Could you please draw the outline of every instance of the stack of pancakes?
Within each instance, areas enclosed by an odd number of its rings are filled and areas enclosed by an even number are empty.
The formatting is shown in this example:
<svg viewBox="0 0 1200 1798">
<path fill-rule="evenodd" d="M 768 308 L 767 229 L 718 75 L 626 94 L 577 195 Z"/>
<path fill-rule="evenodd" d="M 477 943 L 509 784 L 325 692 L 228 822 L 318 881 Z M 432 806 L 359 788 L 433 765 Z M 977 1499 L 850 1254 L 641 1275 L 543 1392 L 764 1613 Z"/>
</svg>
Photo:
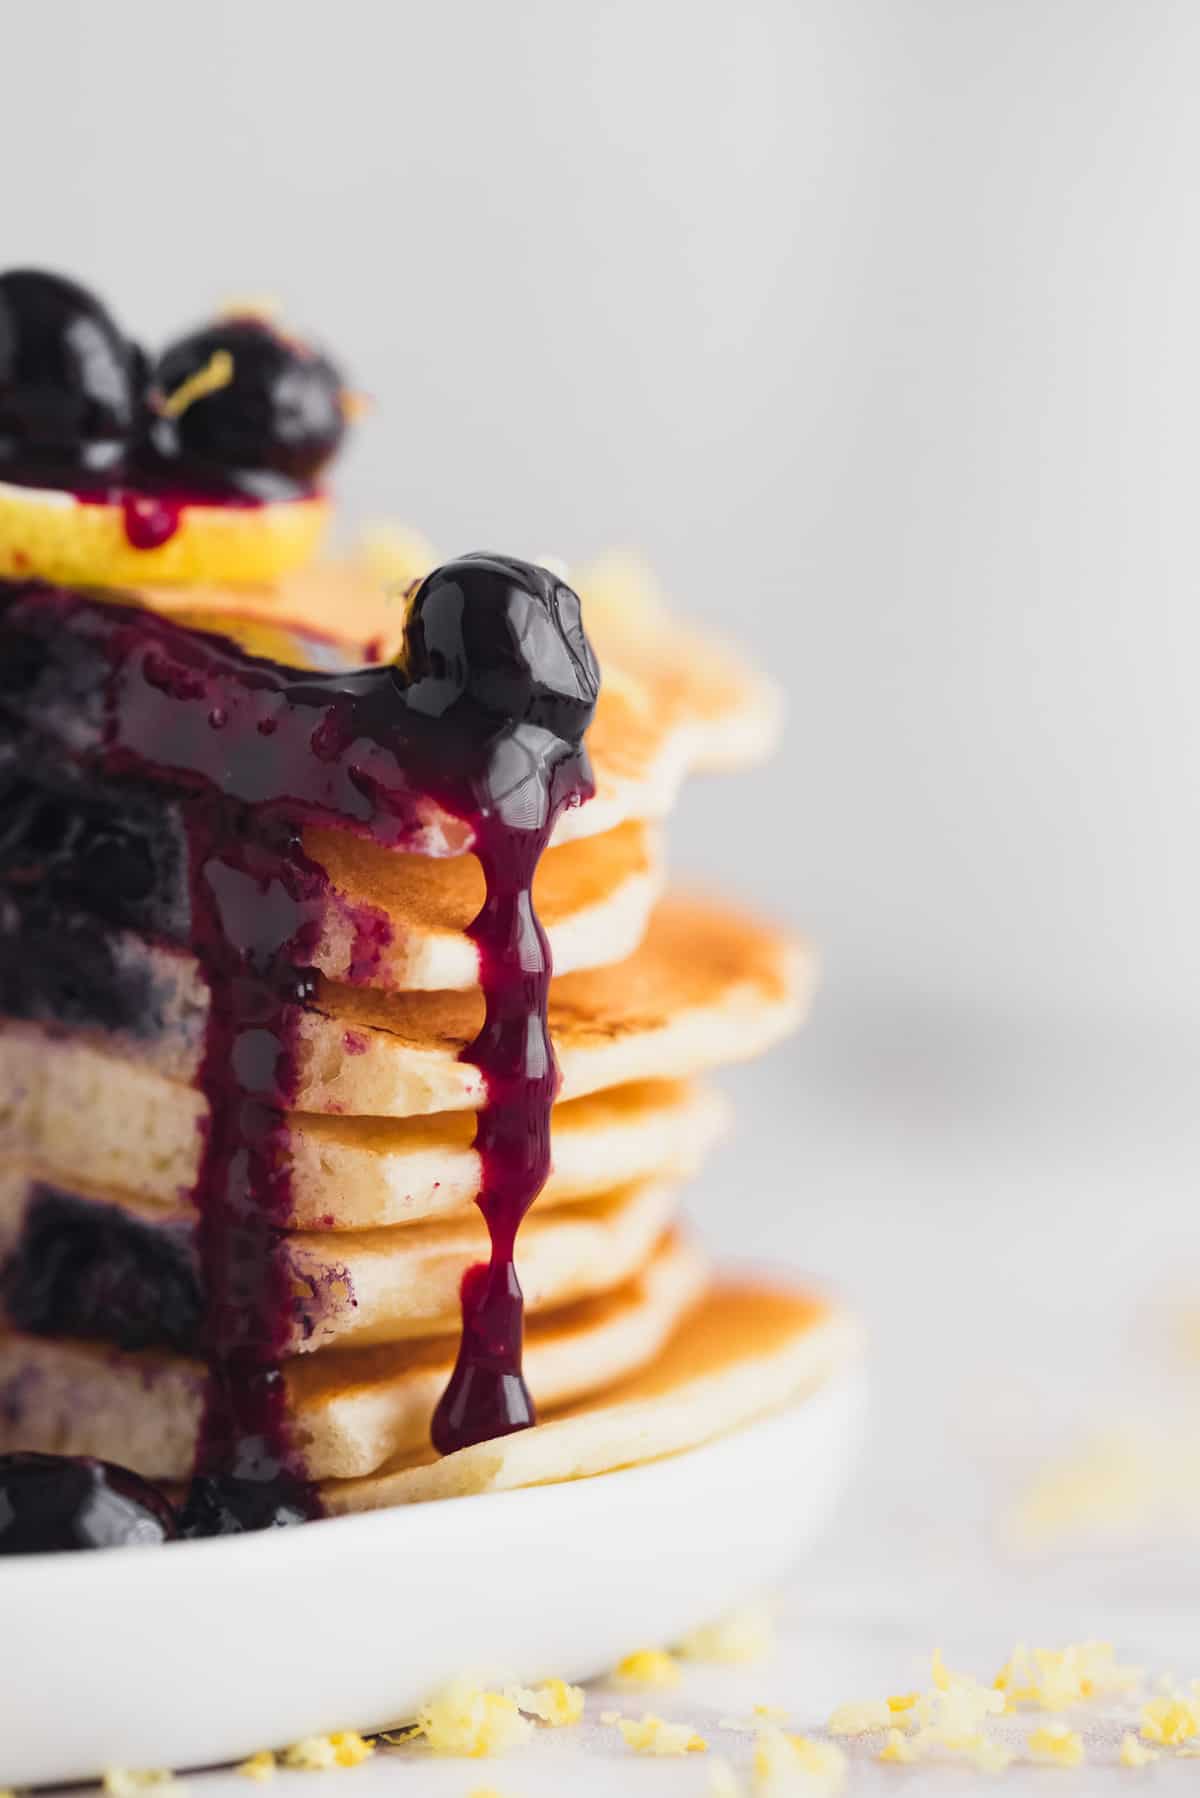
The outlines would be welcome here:
<svg viewBox="0 0 1200 1798">
<path fill-rule="evenodd" d="M 549 1020 L 563 1081 L 553 1120 L 553 1173 L 522 1227 L 516 1257 L 527 1308 L 525 1371 L 542 1420 L 537 1429 L 437 1459 L 429 1446 L 430 1418 L 455 1361 L 462 1275 L 487 1255 L 473 1117 L 485 1098 L 480 1070 L 462 1058 L 484 1016 L 476 948 L 467 931 L 484 898 L 481 868 L 462 842 L 430 842 L 428 854 L 394 852 L 337 829 L 306 830 L 303 849 L 330 877 L 312 1000 L 300 1019 L 295 1100 L 284 1133 L 292 1214 L 277 1248 L 292 1297 L 285 1369 L 291 1441 L 331 1510 L 587 1474 L 689 1445 L 784 1401 L 839 1353 L 837 1320 L 810 1298 L 716 1282 L 676 1222 L 681 1190 L 725 1125 L 725 1106 L 701 1076 L 764 1050 L 798 1021 L 811 973 L 805 950 L 737 911 L 664 891 L 661 825 L 687 772 L 753 764 L 775 736 L 774 695 L 724 648 L 683 629 L 628 580 L 600 574 L 578 581 L 605 680 L 589 743 L 597 795 L 563 817 L 533 887 L 555 960 Z M 206 1373 L 197 1351 L 204 1305 L 194 1207 L 207 1115 L 198 1080 L 209 997 L 188 944 L 103 924 L 80 899 L 53 907 L 54 941 L 25 937 L 26 965 L 9 955 L 0 987 L 0 1447 L 98 1455 L 168 1484 L 188 1478 L 202 1424 Z M 363 565 L 314 570 L 270 591 L 145 593 L 142 597 L 277 654 L 277 636 L 337 628 L 348 661 L 369 641 L 380 656 L 397 624 Z"/>
</svg>

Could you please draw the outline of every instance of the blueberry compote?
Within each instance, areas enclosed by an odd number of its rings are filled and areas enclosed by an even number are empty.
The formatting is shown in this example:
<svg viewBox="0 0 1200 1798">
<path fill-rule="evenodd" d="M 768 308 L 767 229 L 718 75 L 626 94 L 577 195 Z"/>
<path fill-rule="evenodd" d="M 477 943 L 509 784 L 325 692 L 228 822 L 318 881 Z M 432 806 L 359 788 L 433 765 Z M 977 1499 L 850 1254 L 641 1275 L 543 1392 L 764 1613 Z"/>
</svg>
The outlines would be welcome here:
<svg viewBox="0 0 1200 1798">
<path fill-rule="evenodd" d="M 155 1544 L 174 1538 L 178 1532 L 172 1507 L 155 1488 L 129 1471 L 94 1459 L 24 1453 L 0 1456 L 0 1554 L 14 1554 Z"/>
<path fill-rule="evenodd" d="M 98 298 L 71 279 L 28 268 L 0 273 L 0 481 L 72 491 L 80 501 L 120 505 L 127 540 L 134 549 L 154 550 L 175 535 L 185 505 L 250 505 L 310 496 L 343 439 L 348 401 L 340 372 L 326 356 L 257 316 L 229 316 L 174 342 L 153 362 L 126 337 Z"/>
<path fill-rule="evenodd" d="M 198 1334 L 209 1369 L 208 1403 L 184 1532 L 217 1533 L 296 1521 L 318 1508 L 288 1437 L 282 1354 L 291 1299 L 277 1246 L 291 1210 L 282 1118 L 297 1089 L 296 1018 L 319 994 L 311 963 L 323 911 L 327 877 L 302 847 L 305 824 L 334 821 L 391 846 L 417 847 L 435 809 L 464 821 L 485 874 L 486 902 L 470 930 L 479 952 L 486 1021 L 464 1055 L 485 1074 L 486 1096 L 476 1127 L 491 1258 L 464 1279 L 462 1340 L 455 1372 L 435 1417 L 434 1444 L 443 1452 L 530 1425 L 535 1414 L 521 1374 L 522 1298 L 512 1259 L 518 1227 L 548 1173 L 550 1115 L 558 1080 L 546 1019 L 551 956 L 530 897 L 535 869 L 561 812 L 592 793 L 584 740 L 600 682 L 575 593 L 543 568 L 492 555 L 472 555 L 435 570 L 413 594 L 400 661 L 341 674 L 293 670 L 150 612 L 33 582 L 0 585 L 0 714 L 70 759 L 86 779 L 162 790 L 182 820 L 187 845 L 191 943 L 211 991 L 201 1082 L 212 1113 L 196 1197 L 204 1311 Z"/>
</svg>

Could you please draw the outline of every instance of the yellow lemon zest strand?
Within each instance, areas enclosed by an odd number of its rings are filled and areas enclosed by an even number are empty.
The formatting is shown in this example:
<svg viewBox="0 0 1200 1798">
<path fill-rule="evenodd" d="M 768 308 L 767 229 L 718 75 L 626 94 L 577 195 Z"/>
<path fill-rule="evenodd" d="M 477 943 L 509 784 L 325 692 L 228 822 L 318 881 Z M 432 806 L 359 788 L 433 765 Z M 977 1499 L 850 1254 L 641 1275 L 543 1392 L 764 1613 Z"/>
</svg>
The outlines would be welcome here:
<svg viewBox="0 0 1200 1798">
<path fill-rule="evenodd" d="M 223 389 L 232 383 L 234 376 L 234 359 L 228 350 L 220 349 L 215 351 L 204 366 L 188 377 L 168 395 L 158 398 L 154 408 L 160 415 L 169 419 L 177 419 L 198 400 Z"/>
</svg>

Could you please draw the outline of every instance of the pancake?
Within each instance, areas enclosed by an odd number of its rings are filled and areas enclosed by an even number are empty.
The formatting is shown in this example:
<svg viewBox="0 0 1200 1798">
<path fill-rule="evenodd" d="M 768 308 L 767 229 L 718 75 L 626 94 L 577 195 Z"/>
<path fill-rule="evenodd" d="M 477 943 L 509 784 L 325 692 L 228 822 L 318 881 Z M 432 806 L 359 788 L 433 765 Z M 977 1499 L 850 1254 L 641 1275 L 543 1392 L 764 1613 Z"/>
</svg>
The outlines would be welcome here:
<svg viewBox="0 0 1200 1798">
<path fill-rule="evenodd" d="M 0 1023 L 0 1154 L 28 1162 L 53 1182 L 115 1188 L 147 1202 L 173 1208 L 186 1199 L 198 1178 L 208 1112 L 202 1094 L 129 1061 L 116 1060 L 94 1045 L 26 1026 Z M 277 1219 L 283 1228 L 362 1230 L 452 1215 L 466 1210 L 480 1190 L 480 1160 L 473 1147 L 475 1114 L 460 1112 L 413 1119 L 381 1119 L 293 1113 L 286 1118 L 278 1150 L 289 1171 L 289 1212 Z M 728 1107 L 720 1093 L 680 1081 L 646 1081 L 559 1104 L 553 1116 L 553 1172 L 536 1203 L 542 1207 L 589 1198 L 635 1181 L 694 1173 L 728 1121 Z"/>
<path fill-rule="evenodd" d="M 808 948 L 730 908 L 670 894 L 656 908 L 639 950 L 616 967 L 560 976 L 550 986 L 549 1018 L 565 1099 L 643 1080 L 679 1078 L 760 1054 L 796 1026 L 809 995 L 815 970 Z M 459 1058 L 483 1023 L 483 1001 L 479 992 L 392 994 L 321 981 L 311 1007 L 296 1011 L 296 1110 L 361 1116 L 409 1117 L 481 1107 L 486 1095 L 480 1070 Z M 61 918 L 53 940 L 27 964 L 36 985 L 8 1015 L 69 1026 L 80 1040 L 89 1038 L 187 1084 L 195 1079 L 202 1054 L 208 995 L 193 961 L 126 933 L 106 932 L 100 945 L 87 930 L 78 946 Z"/>
<path fill-rule="evenodd" d="M 724 1279 L 686 1315 L 660 1353 L 627 1380 L 547 1416 L 537 1427 L 463 1449 L 438 1460 L 428 1450 L 360 1479 L 323 1484 L 322 1503 L 334 1514 L 504 1490 L 594 1476 L 678 1453 L 735 1430 L 808 1394 L 855 1359 L 858 1343 L 857 1327 L 846 1315 L 812 1294 L 754 1281 Z"/>
<path fill-rule="evenodd" d="M 0 1449 L 95 1455 L 130 1467 L 149 1479 L 181 1483 L 191 1470 L 203 1411 L 205 1371 L 196 1361 L 159 1353 L 125 1353 L 92 1344 L 36 1337 L 0 1332 Z M 453 1362 L 454 1342 L 446 1338 L 385 1348 L 335 1350 L 286 1364 L 285 1373 L 291 1431 L 312 1479 L 341 1478 L 368 1473 L 393 1455 L 413 1451 L 427 1441 L 430 1418 Z M 542 1314 L 531 1321 L 526 1336 L 524 1365 L 535 1399 L 543 1405 L 560 1405 L 624 1376 L 653 1357 L 705 1285 L 704 1265 L 696 1251 L 669 1233 L 640 1274 L 610 1294 Z"/>
<path fill-rule="evenodd" d="M 783 720 L 779 688 L 744 662 L 740 648 L 728 638 L 681 624 L 649 567 L 638 557 L 616 551 L 572 572 L 572 582 L 582 601 L 590 635 L 604 669 L 615 666 L 651 691 L 658 716 L 675 726 L 686 725 L 692 735 L 686 763 L 690 772 L 736 770 L 760 763 L 775 749 Z"/>
<path fill-rule="evenodd" d="M 395 990 L 466 989 L 479 984 L 478 950 L 466 931 L 485 903 L 482 868 L 473 855 L 438 858 L 387 849 L 345 830 L 305 830 L 304 849 L 323 868 L 333 887 L 328 914 L 311 963 L 331 979 L 344 980 L 360 964 L 373 987 Z M 601 835 L 545 852 L 534 880 L 534 904 L 550 942 L 554 965 L 562 973 L 619 962 L 635 950 L 664 883 L 660 848 L 656 834 L 639 822 L 629 822 Z"/>
<path fill-rule="evenodd" d="M 767 751 L 779 720 L 772 693 L 727 648 L 637 601 L 613 570 L 590 577 L 604 688 L 587 740 L 596 796 L 564 811 L 536 874 L 534 897 L 555 959 L 548 1020 L 562 1079 L 553 1120 L 553 1174 L 524 1221 L 515 1256 L 530 1321 L 525 1367 L 546 1422 L 436 1460 L 427 1435 L 455 1362 L 466 1271 L 488 1257 L 474 1129 L 490 1094 L 468 1054 L 485 1016 L 474 930 L 485 898 L 471 830 L 529 798 L 488 736 L 489 785 L 443 784 L 463 734 L 431 739 L 432 776 L 416 729 L 393 729 L 394 686 L 386 666 L 342 682 L 287 681 L 202 638 L 133 661 L 124 646 L 172 639 L 159 622 L 58 596 L 71 628 L 36 604 L 14 614 L 15 681 L 3 707 L 22 811 L 0 892 L 0 1157 L 0 1445 L 100 1453 L 161 1480 L 184 1481 L 193 1467 L 205 1409 L 245 1386 L 245 1339 L 280 1367 L 288 1427 L 265 1435 L 283 1467 L 293 1446 L 338 1511 L 585 1476 L 684 1449 L 788 1401 L 848 1351 L 845 1321 L 804 1295 L 731 1284 L 706 1300 L 703 1267 L 673 1234 L 679 1187 L 721 1124 L 721 1109 L 688 1082 L 704 1069 L 760 1053 L 796 1023 L 813 977 L 808 950 L 736 911 L 660 892 L 658 826 L 690 769 L 748 764 Z M 254 653 L 323 672 L 391 659 L 402 636 L 403 604 L 380 599 L 359 565 L 302 573 L 268 591 L 156 593 L 152 602 L 190 628 L 220 627 Z M 501 1056 L 492 1071 L 498 1153 L 544 1131 L 553 1084 L 544 1079 L 544 966 L 523 953 L 511 1041 L 526 1050 L 527 1118 L 505 1114 Z M 493 1332 L 468 1368 L 512 1385 L 519 1365 Z M 114 737 L 106 709 L 116 643 L 134 700 Z M 200 1178 L 210 1096 L 217 1107 L 213 1187 L 199 1217 L 191 1198 Z M 356 836 L 351 819 L 375 817 L 381 793 L 403 850 Z M 485 966 L 518 954 L 506 920 Z M 569 792 L 582 795 L 576 731 Z"/>
<path fill-rule="evenodd" d="M 596 782 L 595 798 L 561 816 L 552 841 L 562 843 L 609 831 L 631 819 L 660 820 L 671 811 L 682 781 L 691 769 L 731 770 L 759 763 L 771 752 L 778 738 L 781 712 L 777 689 L 749 668 L 735 648 L 684 623 L 660 605 L 644 605 L 645 594 L 621 592 L 612 567 L 579 588 L 604 674 L 599 703 L 587 740 Z M 189 623 L 242 637 L 253 650 L 303 664 L 305 635 L 314 637 L 318 653 L 353 660 L 386 660 L 394 656 L 402 631 L 405 601 L 395 585 L 388 592 L 367 556 L 302 569 L 270 586 L 160 588 L 145 586 L 130 590 L 158 611 L 182 615 Z M 443 820 L 426 845 L 435 853 L 452 853 L 467 846 L 457 821 Z M 414 565 L 404 580 L 417 578 L 426 571 Z"/>
<path fill-rule="evenodd" d="M 58 910 L 91 914 L 98 930 L 128 931 L 184 952 L 192 947 L 195 924 L 187 830 L 180 798 L 168 790 L 155 796 L 81 773 L 45 746 L 14 771 L 12 739 L 0 706 L 0 778 L 3 782 L 5 829 L 0 849 L 0 894 L 6 907 L 0 951 L 14 935 L 53 934 Z M 302 829 L 301 850 L 322 873 L 312 884 L 305 961 L 330 977 L 400 990 L 474 987 L 479 981 L 479 951 L 468 930 L 485 905 L 482 868 L 474 854 L 435 856 L 384 847 L 348 827 Z M 634 950 L 664 881 L 658 829 L 632 820 L 611 831 L 545 852 L 533 881 L 534 900 L 560 972 L 618 961 Z M 0 996 L 12 985 L 8 969 L 0 964 Z M 40 860 L 41 878 L 31 884 L 28 870 Z M 46 857 L 46 843 L 72 848 Z"/>
<path fill-rule="evenodd" d="M 132 1346 L 198 1346 L 205 1298 L 192 1214 L 182 1208 L 174 1215 L 109 1190 L 53 1187 L 32 1171 L 11 1166 L 0 1171 L 0 1288 L 8 1321 L 49 1334 L 81 1334 Z M 482 1216 L 472 1208 L 461 1218 L 372 1231 L 282 1234 L 271 1248 L 271 1286 L 286 1295 L 278 1321 L 280 1355 L 312 1354 L 333 1344 L 374 1344 L 457 1332 L 461 1281 L 468 1268 L 488 1258 L 488 1235 Z M 569 1207 L 531 1210 L 521 1231 L 516 1263 L 529 1314 L 612 1289 L 637 1274 L 677 1208 L 674 1185 L 647 1182 Z"/>
</svg>

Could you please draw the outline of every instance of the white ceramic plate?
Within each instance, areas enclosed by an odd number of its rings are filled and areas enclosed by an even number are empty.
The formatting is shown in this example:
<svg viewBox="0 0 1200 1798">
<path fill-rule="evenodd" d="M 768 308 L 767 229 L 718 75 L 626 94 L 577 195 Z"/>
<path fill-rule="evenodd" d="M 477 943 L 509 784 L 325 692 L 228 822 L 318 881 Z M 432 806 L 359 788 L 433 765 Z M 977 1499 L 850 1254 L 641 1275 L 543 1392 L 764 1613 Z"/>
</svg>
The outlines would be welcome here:
<svg viewBox="0 0 1200 1798">
<path fill-rule="evenodd" d="M 85 1778 L 109 1766 L 186 1768 L 225 1761 L 310 1734 L 348 1727 L 379 1728 L 410 1716 L 429 1691 L 463 1673 L 501 1684 L 557 1675 L 577 1681 L 602 1672 L 633 1647 L 670 1641 L 781 1574 L 822 1525 L 843 1487 L 858 1434 L 862 1377 L 852 1372 L 833 1380 L 800 1405 L 696 1450 L 658 1463 L 573 1483 L 402 1508 L 243 1537 L 152 1548 L 0 1559 L 0 1629 L 4 1646 L 0 1699 L 0 1787 Z"/>
</svg>

